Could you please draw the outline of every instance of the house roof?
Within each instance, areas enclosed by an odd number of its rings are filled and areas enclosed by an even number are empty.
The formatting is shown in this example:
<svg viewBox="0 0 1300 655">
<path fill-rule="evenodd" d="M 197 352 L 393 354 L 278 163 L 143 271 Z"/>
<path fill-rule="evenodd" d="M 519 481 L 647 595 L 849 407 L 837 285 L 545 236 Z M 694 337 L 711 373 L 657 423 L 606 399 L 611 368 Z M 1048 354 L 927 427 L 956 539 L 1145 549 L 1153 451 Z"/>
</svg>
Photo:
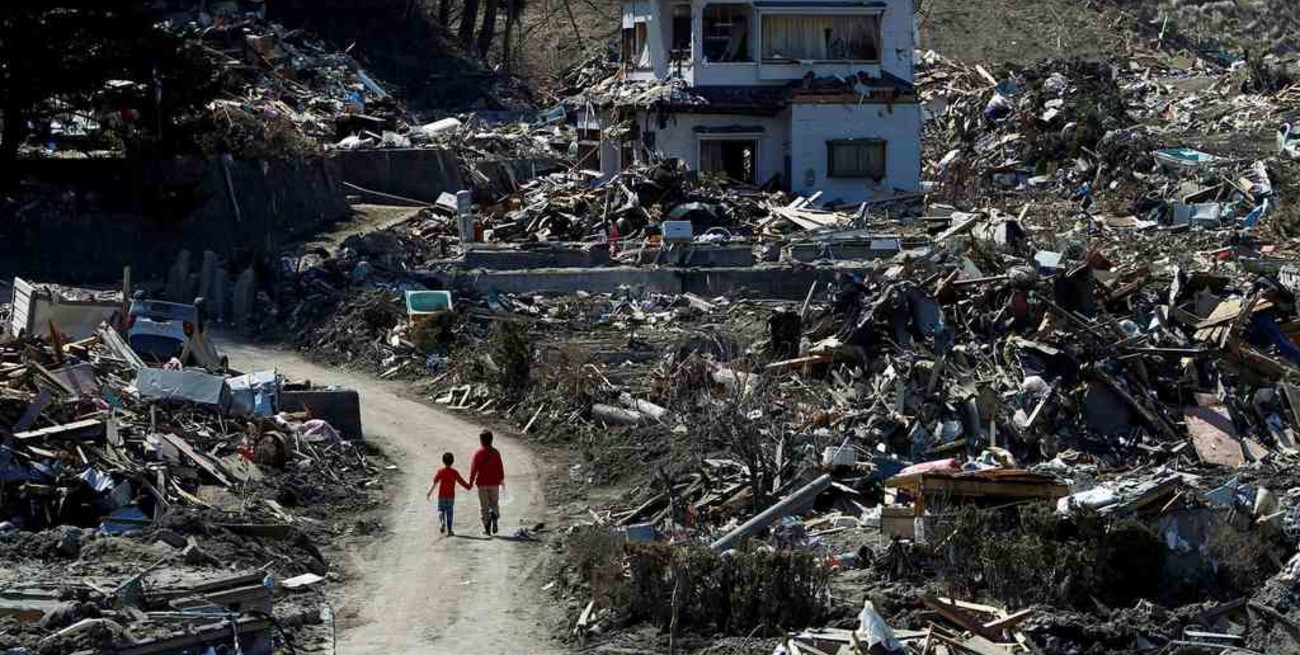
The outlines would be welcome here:
<svg viewBox="0 0 1300 655">
<path fill-rule="evenodd" d="M 666 109 L 683 109 L 701 112 L 775 114 L 786 106 L 790 98 L 790 89 L 786 86 L 698 86 L 687 89 L 691 97 L 689 102 L 679 104 L 674 97 L 659 104 Z"/>
<path fill-rule="evenodd" d="M 914 92 L 914 85 L 888 72 L 875 77 L 861 72 L 849 77 L 807 77 L 779 85 L 689 86 L 684 79 L 672 78 L 667 80 L 629 81 L 616 74 L 572 99 L 579 104 L 619 107 L 630 107 L 699 113 L 738 113 L 756 115 L 771 115 L 779 112 L 793 102 L 828 101 L 850 96 L 872 101 L 891 101 Z"/>
</svg>

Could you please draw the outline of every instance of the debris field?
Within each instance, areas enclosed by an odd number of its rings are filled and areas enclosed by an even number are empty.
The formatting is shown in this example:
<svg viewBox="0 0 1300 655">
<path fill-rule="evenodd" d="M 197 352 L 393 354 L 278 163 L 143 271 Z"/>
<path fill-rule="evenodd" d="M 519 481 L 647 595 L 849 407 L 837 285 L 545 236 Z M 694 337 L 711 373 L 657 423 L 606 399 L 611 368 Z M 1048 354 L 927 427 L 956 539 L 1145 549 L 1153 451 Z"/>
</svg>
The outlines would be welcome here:
<svg viewBox="0 0 1300 655">
<path fill-rule="evenodd" d="M 51 318 L 46 330 L 0 338 L 0 503 L 0 555 L 6 563 L 0 576 L 0 645 L 6 653 L 176 653 L 234 649 L 248 654 L 331 644 L 334 625 L 322 584 L 345 575 L 333 558 L 339 545 L 383 530 L 370 514 L 383 503 L 386 460 L 355 434 L 343 434 L 321 416 L 338 403 L 324 401 L 345 391 L 315 389 L 271 371 L 243 374 L 181 366 L 178 358 L 161 368 L 148 366 L 119 330 L 118 311 L 96 326 L 73 331 L 76 307 L 92 298 L 121 304 L 121 293 L 93 293 L 42 285 L 54 297 L 52 314 L 68 321 L 66 333 Z"/>
<path fill-rule="evenodd" d="M 550 494 L 570 519 L 548 589 L 569 607 L 571 621 L 557 630 L 573 648 L 802 653 L 1295 652 L 1298 485 L 1292 471 L 1300 422 L 1295 298 L 1300 263 L 1291 240 L 1295 146 L 1286 122 L 1297 105 L 1284 60 L 1230 66 L 1151 51 L 1106 64 L 1047 62 L 1020 70 L 971 67 L 928 53 L 917 79 L 926 107 L 927 196 L 850 205 L 695 174 L 670 161 L 634 167 L 596 186 L 581 166 L 521 184 L 461 221 L 451 194 L 390 229 L 351 238 L 337 250 L 289 258 L 275 293 L 300 347 L 329 361 L 412 382 L 431 402 L 493 422 L 504 421 L 566 465 Z M 507 291 L 481 279 L 494 274 L 568 267 L 628 273 L 615 290 Z M 700 280 L 738 266 L 800 281 L 757 288 Z M 678 292 L 632 271 L 679 271 Z M 418 308 L 429 293 L 446 298 L 438 312 Z M 669 233 L 673 221 L 691 222 L 689 238 Z"/>
<path fill-rule="evenodd" d="M 923 111 L 921 190 L 854 200 L 704 172 L 647 148 L 612 175 L 592 165 L 592 137 L 574 115 L 601 102 L 625 119 L 598 131 L 596 149 L 627 136 L 636 114 L 666 102 L 710 108 L 683 78 L 636 80 L 601 52 L 568 71 L 565 97 L 524 117 L 415 112 L 346 51 L 256 15 L 168 28 L 199 47 L 226 86 L 205 108 L 209 155 L 254 158 L 445 152 L 458 185 L 415 198 L 346 181 L 350 202 L 399 206 L 399 218 L 328 244 L 283 248 L 262 262 L 205 252 L 200 272 L 181 251 L 169 279 L 149 287 L 173 303 L 203 295 L 213 322 L 258 338 L 288 342 L 316 360 L 408 384 L 425 402 L 523 439 L 551 462 L 546 501 L 564 520 L 546 538 L 552 557 L 527 584 L 563 614 L 550 635 L 570 652 L 980 655 L 1130 653 L 1300 653 L 1300 192 L 1300 59 L 1285 53 L 1285 30 L 1261 29 L 1273 52 L 1196 47 L 1189 31 L 1141 35 L 1107 59 L 980 65 L 935 52 L 916 52 L 914 90 Z M 106 306 L 102 321 L 40 320 L 14 296 L 0 340 L 0 647 L 6 653 L 320 653 L 333 646 L 332 592 L 348 576 L 333 556 L 381 531 L 388 460 L 362 438 L 355 395 L 264 371 L 232 372 L 199 327 L 177 360 L 146 361 L 132 344 L 129 269 L 121 293 L 40 287 L 55 306 Z M 22 211 L 59 213 L 61 192 Z M 1197 3 L 1163 3 L 1185 24 Z M 1252 16 L 1212 3 L 1200 15 Z"/>
</svg>

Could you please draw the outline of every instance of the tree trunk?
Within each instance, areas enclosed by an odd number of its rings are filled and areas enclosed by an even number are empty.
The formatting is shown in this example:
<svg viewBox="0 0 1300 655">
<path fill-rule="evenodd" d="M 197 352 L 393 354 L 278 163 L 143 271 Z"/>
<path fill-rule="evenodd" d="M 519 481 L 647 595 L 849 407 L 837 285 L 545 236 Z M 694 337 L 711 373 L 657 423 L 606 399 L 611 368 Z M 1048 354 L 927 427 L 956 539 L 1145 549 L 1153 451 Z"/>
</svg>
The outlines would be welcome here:
<svg viewBox="0 0 1300 655">
<path fill-rule="evenodd" d="M 439 0 L 437 18 L 440 25 L 445 29 L 450 29 L 450 23 L 451 7 L 452 3 L 451 0 Z"/>
<path fill-rule="evenodd" d="M 19 101 L 6 102 L 3 111 L 3 127 L 0 133 L 0 170 L 12 171 L 17 157 L 19 146 L 23 139 L 25 130 L 24 126 L 25 117 Z M 6 175 L 4 180 L 0 181 L 0 186 L 7 187 L 11 186 L 16 187 L 19 179 L 18 175 Z"/>
<path fill-rule="evenodd" d="M 463 5 L 458 32 L 459 41 L 462 47 L 468 52 L 473 43 L 474 29 L 478 11 L 479 0 L 465 0 Z"/>
<path fill-rule="evenodd" d="M 480 58 L 486 60 L 488 52 L 495 34 L 496 23 L 500 5 L 500 0 L 486 0 L 484 19 L 478 36 L 477 45 L 477 51 Z"/>
<path fill-rule="evenodd" d="M 512 72 L 513 68 L 514 53 L 513 46 L 513 37 L 522 4 L 522 0 L 506 0 L 507 4 L 507 15 L 503 33 L 503 54 L 502 59 L 506 72 Z"/>
</svg>

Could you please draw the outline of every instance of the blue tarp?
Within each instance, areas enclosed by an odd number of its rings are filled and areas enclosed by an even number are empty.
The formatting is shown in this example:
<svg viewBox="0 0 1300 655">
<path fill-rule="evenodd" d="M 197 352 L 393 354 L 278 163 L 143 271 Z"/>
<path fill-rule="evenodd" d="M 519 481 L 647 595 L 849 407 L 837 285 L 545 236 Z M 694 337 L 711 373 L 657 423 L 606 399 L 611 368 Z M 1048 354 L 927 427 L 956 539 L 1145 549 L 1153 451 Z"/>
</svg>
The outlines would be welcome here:
<svg viewBox="0 0 1300 655">
<path fill-rule="evenodd" d="M 0 445 L 0 482 L 11 482 L 42 481 L 50 478 L 43 471 L 26 465 L 18 458 L 14 457 L 13 451 L 6 446 Z"/>
<path fill-rule="evenodd" d="M 100 533 L 112 535 L 120 535 L 126 532 L 140 530 L 143 526 L 136 523 L 118 523 L 113 520 L 126 519 L 137 521 L 144 521 L 151 520 L 135 505 L 128 505 L 113 511 L 101 522 Z"/>
<path fill-rule="evenodd" d="M 267 417 L 275 415 L 278 410 L 278 400 L 283 378 L 275 370 L 250 373 L 228 379 L 227 383 L 231 391 L 231 414 L 244 416 L 249 415 Z"/>
<path fill-rule="evenodd" d="M 1300 364 L 1300 349 L 1276 323 L 1270 316 L 1263 314 L 1254 314 L 1251 318 L 1251 325 L 1257 335 L 1266 339 L 1278 347 L 1280 353 L 1289 361 L 1296 364 Z"/>
</svg>

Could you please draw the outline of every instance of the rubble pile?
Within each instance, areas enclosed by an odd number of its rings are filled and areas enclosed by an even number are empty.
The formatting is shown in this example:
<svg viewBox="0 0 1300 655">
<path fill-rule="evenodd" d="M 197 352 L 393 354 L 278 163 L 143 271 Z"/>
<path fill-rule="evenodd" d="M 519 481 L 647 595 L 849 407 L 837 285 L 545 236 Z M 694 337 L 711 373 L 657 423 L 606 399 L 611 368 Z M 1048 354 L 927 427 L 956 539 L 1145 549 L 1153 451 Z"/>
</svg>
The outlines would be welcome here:
<svg viewBox="0 0 1300 655">
<path fill-rule="evenodd" d="M 213 134 L 208 154 L 236 153 L 245 158 L 274 158 L 326 148 L 345 149 L 433 147 L 455 149 L 466 158 L 552 158 L 566 151 L 573 138 L 570 130 L 554 121 L 537 123 L 510 123 L 491 128 L 473 114 L 422 121 L 425 112 L 410 112 L 401 99 L 409 95 L 401 89 L 391 88 L 346 50 L 341 50 L 308 32 L 266 20 L 258 2 L 254 7 L 212 16 L 200 11 L 196 16 L 176 15 L 165 25 L 198 52 L 221 88 L 221 96 L 208 103 L 205 122 Z M 494 88 L 512 83 L 490 72 L 480 75 L 474 70 L 460 70 L 460 75 L 475 79 L 482 95 L 518 96 L 519 89 Z M 513 96 L 506 102 L 521 109 L 532 106 L 529 102 Z M 464 69 L 474 68 L 478 64 L 464 61 Z M 456 107 L 454 99 L 442 99 L 450 107 Z"/>
<path fill-rule="evenodd" d="M 1069 165 L 1087 149 L 1094 149 L 1106 133 L 1127 127 L 1131 121 L 1109 63 L 1047 62 L 1018 71 L 1000 80 L 982 66 L 970 68 L 928 51 L 918 72 L 917 86 L 931 118 L 926 125 L 930 167 L 926 174 L 941 180 L 960 163 L 1004 187 L 1018 187 L 1025 178 L 1053 173 L 1062 164 Z"/>
<path fill-rule="evenodd" d="M 1184 59 L 1159 53 L 1138 53 L 1126 62 L 1085 63 L 1049 61 L 998 76 L 982 66 L 969 67 L 928 51 L 918 71 L 918 86 L 929 117 L 926 126 L 926 173 L 949 200 L 967 203 L 1007 190 L 1086 192 L 1120 188 L 1131 198 L 1139 198 L 1152 189 L 1145 176 L 1154 167 L 1150 155 L 1154 150 L 1179 148 L 1192 141 L 1220 152 L 1223 158 L 1257 159 L 1278 152 L 1291 139 L 1288 125 L 1295 117 L 1295 87 L 1288 83 L 1290 64 L 1273 56 L 1269 63 L 1252 65 L 1237 58 L 1221 64 L 1206 58 Z"/>
<path fill-rule="evenodd" d="M 299 30 L 289 30 L 280 25 L 250 17 L 227 21 L 184 34 L 200 43 L 211 56 L 214 67 L 224 72 L 232 98 L 215 100 L 208 108 L 214 112 L 242 112 L 264 121 L 286 123 L 306 137 L 329 143 L 363 129 L 381 132 L 404 115 L 396 99 L 353 58 L 328 46 Z"/>
<path fill-rule="evenodd" d="M 450 197 L 394 228 L 293 267 L 278 310 L 307 335 L 299 344 L 320 357 L 415 381 L 429 402 L 511 424 L 570 458 L 556 494 L 577 526 L 559 547 L 568 559 L 553 590 L 574 614 L 568 638 L 585 644 L 645 623 L 670 634 L 763 635 L 766 649 L 784 653 L 881 652 L 1285 652 L 1297 649 L 1297 480 L 1291 473 L 1300 421 L 1300 348 L 1296 345 L 1300 258 L 1293 242 L 1297 143 L 1287 122 L 1296 87 L 1260 84 L 1253 65 L 1141 55 L 1124 64 L 1049 62 L 997 75 L 928 54 L 917 83 L 928 109 L 926 170 L 936 192 L 919 211 L 895 212 L 866 204 L 845 212 L 820 201 L 693 174 L 674 161 L 631 167 L 604 183 L 578 166 L 522 184 L 518 191 L 464 213 Z M 630 283 L 614 293 L 509 294 L 481 284 L 442 289 L 440 273 L 462 271 L 487 253 L 563 253 L 583 266 L 691 267 L 689 259 L 664 256 L 673 220 L 692 223 L 686 249 L 722 244 L 748 250 L 775 275 L 812 268 L 826 271 L 800 301 L 653 292 Z M 776 595 L 797 612 L 765 613 L 744 600 Z M 418 309 L 411 294 L 443 294 L 434 309 Z"/>
<path fill-rule="evenodd" d="M 557 173 L 526 182 L 517 193 L 494 205 L 485 208 L 485 238 L 494 241 L 539 241 L 612 242 L 615 247 L 622 241 L 662 236 L 660 223 L 670 220 L 691 220 L 694 230 L 702 234 L 719 227 L 715 241 L 750 234 L 758 220 L 769 216 L 770 203 L 787 204 L 780 193 L 766 193 L 760 190 L 709 179 L 692 181 L 678 162 L 666 162 L 655 166 L 634 167 L 622 172 L 611 181 L 595 189 L 591 189 L 592 176 L 584 171 Z"/>
<path fill-rule="evenodd" d="M 73 341 L 54 331 L 47 337 L 4 337 L 0 344 L 0 555 L 8 563 L 0 577 L 0 649 L 13 653 L 99 652 L 110 653 L 168 653 L 230 647 L 246 653 L 269 653 L 287 643 L 300 647 L 328 642 L 334 626 L 318 584 L 337 575 L 325 552 L 335 540 L 375 531 L 368 520 L 356 520 L 381 504 L 385 461 L 354 434 L 319 417 L 313 389 L 270 371 L 223 377 L 201 369 L 147 368 L 112 325 L 104 322 L 90 338 Z"/>
</svg>

